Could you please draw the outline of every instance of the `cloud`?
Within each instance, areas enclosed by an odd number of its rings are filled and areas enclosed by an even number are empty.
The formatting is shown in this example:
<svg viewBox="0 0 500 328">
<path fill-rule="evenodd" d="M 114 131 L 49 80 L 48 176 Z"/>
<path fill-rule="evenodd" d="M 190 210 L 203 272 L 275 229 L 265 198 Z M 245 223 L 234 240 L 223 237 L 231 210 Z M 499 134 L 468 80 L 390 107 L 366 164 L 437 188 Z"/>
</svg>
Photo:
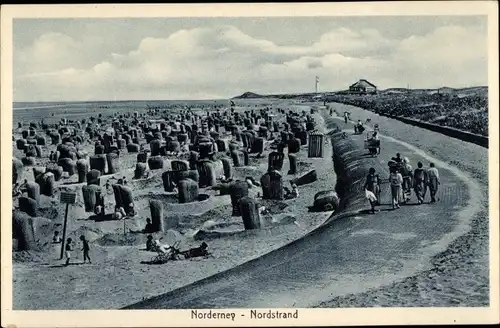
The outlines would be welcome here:
<svg viewBox="0 0 500 328">
<path fill-rule="evenodd" d="M 103 36 L 96 38 L 88 37 L 76 40 L 62 33 L 51 33 L 40 35 L 31 46 L 15 50 L 14 77 L 14 100 L 19 101 L 128 99 L 192 99 L 210 97 L 225 98 L 247 91 L 263 93 L 294 92 L 306 92 L 314 89 L 314 76 L 320 75 L 320 90 L 334 90 L 343 89 L 359 78 L 366 78 L 383 88 L 405 86 L 408 82 L 414 87 L 462 86 L 487 83 L 487 45 L 486 34 L 478 29 L 455 26 L 443 26 L 426 35 L 409 37 L 401 40 L 387 38 L 375 29 L 364 29 L 357 31 L 345 28 L 336 28 L 320 36 L 308 46 L 279 45 L 271 41 L 252 37 L 231 25 L 206 28 L 183 29 L 164 37 L 145 37 L 129 52 L 121 53 L 113 50 L 112 43 Z"/>
</svg>

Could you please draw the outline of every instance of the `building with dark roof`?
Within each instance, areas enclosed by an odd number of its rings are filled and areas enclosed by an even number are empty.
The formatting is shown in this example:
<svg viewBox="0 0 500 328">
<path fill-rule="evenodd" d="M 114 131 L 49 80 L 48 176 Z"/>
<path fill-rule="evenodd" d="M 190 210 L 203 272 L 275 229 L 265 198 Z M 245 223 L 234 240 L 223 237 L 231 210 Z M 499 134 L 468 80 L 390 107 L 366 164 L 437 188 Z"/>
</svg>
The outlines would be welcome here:
<svg viewBox="0 0 500 328">
<path fill-rule="evenodd" d="M 359 81 L 353 84 L 349 87 L 349 91 L 352 93 L 375 93 L 377 92 L 377 88 L 376 86 L 365 79 L 360 79 Z"/>
</svg>

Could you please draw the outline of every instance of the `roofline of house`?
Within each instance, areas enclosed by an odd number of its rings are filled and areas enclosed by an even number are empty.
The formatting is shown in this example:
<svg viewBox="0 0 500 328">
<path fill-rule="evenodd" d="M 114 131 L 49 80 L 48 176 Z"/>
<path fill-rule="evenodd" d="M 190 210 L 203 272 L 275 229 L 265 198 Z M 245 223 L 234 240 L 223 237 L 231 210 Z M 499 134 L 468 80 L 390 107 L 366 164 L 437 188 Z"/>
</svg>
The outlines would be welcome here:
<svg viewBox="0 0 500 328">
<path fill-rule="evenodd" d="M 356 84 L 362 81 L 366 82 L 366 83 L 375 88 L 377 88 L 376 85 L 373 84 L 368 81 L 369 80 L 363 79 L 361 79 L 351 85 L 349 86 L 352 87 Z"/>
</svg>

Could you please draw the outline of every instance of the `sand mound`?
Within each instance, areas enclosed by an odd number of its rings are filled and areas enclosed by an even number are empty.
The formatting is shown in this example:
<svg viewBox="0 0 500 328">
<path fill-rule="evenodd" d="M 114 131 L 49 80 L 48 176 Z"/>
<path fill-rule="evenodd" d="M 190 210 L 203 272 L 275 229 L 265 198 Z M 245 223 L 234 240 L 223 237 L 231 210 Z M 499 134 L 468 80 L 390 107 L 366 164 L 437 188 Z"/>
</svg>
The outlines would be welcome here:
<svg viewBox="0 0 500 328">
<path fill-rule="evenodd" d="M 123 233 L 109 233 L 100 238 L 96 240 L 96 243 L 101 246 L 137 246 L 143 244 L 145 244 L 147 235 L 145 234 L 128 234 L 124 235 Z"/>
<path fill-rule="evenodd" d="M 256 181 L 260 181 L 261 176 L 262 178 L 262 173 L 261 171 L 254 167 L 235 167 L 234 170 L 234 175 L 236 179 L 242 179 L 246 177 L 251 177 L 255 179 Z"/>
<path fill-rule="evenodd" d="M 154 189 L 158 188 L 159 189 L 163 189 L 162 180 L 161 175 L 155 174 L 154 175 L 151 171 L 149 176 L 148 178 L 140 179 L 133 179 L 129 180 L 132 188 L 135 190 Z"/>
<path fill-rule="evenodd" d="M 261 199 L 259 200 L 260 206 L 261 206 L 265 207 L 269 212 L 269 214 L 274 215 L 283 213 L 284 209 L 288 207 L 288 204 L 284 202 L 280 201 L 272 200 L 265 200 Z"/>
<path fill-rule="evenodd" d="M 74 240 L 78 240 L 81 235 L 85 236 L 87 240 L 92 241 L 98 239 L 103 235 L 103 231 L 97 228 L 90 227 L 86 226 L 81 226 L 76 230 L 72 231 L 69 235 L 69 237 L 73 238 Z"/>
<path fill-rule="evenodd" d="M 302 161 L 299 160 L 297 163 L 297 172 L 302 172 L 310 170 L 314 166 L 310 163 L 309 163 Z"/>
<path fill-rule="evenodd" d="M 173 203 L 177 204 L 178 202 L 178 198 L 177 194 L 172 193 L 168 194 L 164 194 L 162 190 L 161 194 L 160 192 L 155 192 L 151 191 L 150 193 L 139 195 L 134 197 L 134 201 L 138 201 L 146 199 L 149 203 L 149 200 L 158 200 L 164 203 Z"/>
<path fill-rule="evenodd" d="M 210 210 L 200 215 L 183 215 L 179 213 L 175 218 L 178 222 L 178 226 L 183 230 L 194 229 L 199 229 L 205 222 L 210 221 L 214 222 L 217 224 L 221 224 L 232 221 L 231 212 L 231 205 L 225 205 Z"/>
<path fill-rule="evenodd" d="M 239 222 L 218 222 L 211 220 L 205 221 L 202 226 L 201 229 L 207 231 L 221 229 L 225 229 L 236 226 L 242 225 L 241 219 L 237 221 Z"/>
<path fill-rule="evenodd" d="M 128 233 L 124 236 L 123 233 L 109 233 L 100 238 L 96 240 L 96 243 L 101 246 L 134 246 L 145 245 L 147 238 L 148 234 L 138 233 Z M 156 233 L 152 234 L 154 239 L 161 239 L 162 243 L 172 244 L 183 239 L 182 234 L 175 230 L 167 230 L 166 232 L 160 233 Z"/>
<path fill-rule="evenodd" d="M 30 263 L 28 262 L 34 263 L 32 262 L 40 263 L 45 261 L 44 256 L 44 254 L 40 252 L 28 251 L 19 251 L 17 252 L 13 252 L 12 255 L 12 259 L 13 263 Z"/>
<path fill-rule="evenodd" d="M 38 216 L 46 218 L 52 220 L 56 220 L 60 218 L 59 212 L 57 208 L 58 207 L 48 207 L 46 208 L 39 208 L 38 211 Z"/>
<path fill-rule="evenodd" d="M 217 239 L 226 237 L 239 236 L 245 234 L 246 232 L 245 230 L 225 231 L 216 231 L 200 230 L 193 236 L 194 240 L 206 240 Z"/>
</svg>

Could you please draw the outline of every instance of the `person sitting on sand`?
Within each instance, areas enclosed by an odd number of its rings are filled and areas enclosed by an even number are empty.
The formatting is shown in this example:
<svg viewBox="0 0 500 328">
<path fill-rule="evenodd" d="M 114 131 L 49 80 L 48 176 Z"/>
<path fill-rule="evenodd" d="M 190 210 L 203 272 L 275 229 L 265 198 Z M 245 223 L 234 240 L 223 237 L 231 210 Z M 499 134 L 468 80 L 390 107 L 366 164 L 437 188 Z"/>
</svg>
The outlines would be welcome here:
<svg viewBox="0 0 500 328">
<path fill-rule="evenodd" d="M 146 225 L 144 229 L 143 230 L 144 233 L 150 233 L 154 232 L 153 226 L 151 222 L 151 220 L 152 219 L 148 218 L 146 220 Z"/>
<path fill-rule="evenodd" d="M 246 182 L 248 186 L 250 189 L 255 186 L 253 183 L 252 179 L 248 178 L 246 178 Z"/>
<path fill-rule="evenodd" d="M 136 213 L 134 205 L 133 203 L 129 203 L 128 207 L 128 211 L 126 212 L 126 216 L 132 217 L 136 215 L 137 215 L 137 211 Z"/>
<path fill-rule="evenodd" d="M 153 249 L 155 249 L 160 252 L 165 253 L 167 253 L 169 251 L 170 247 L 170 245 L 166 244 L 161 244 L 160 240 L 158 239 L 156 239 L 153 244 Z"/>
<path fill-rule="evenodd" d="M 28 181 L 27 179 L 24 179 L 23 183 L 19 186 L 19 191 L 20 189 L 21 193 L 23 193 L 27 191 Z"/>
<path fill-rule="evenodd" d="M 190 249 L 186 251 L 180 252 L 186 259 L 196 257 L 207 256 L 209 255 L 208 248 L 208 244 L 205 242 L 201 242 L 203 243 L 199 246 L 201 247 L 190 248 Z"/>
<path fill-rule="evenodd" d="M 119 220 L 123 219 L 126 215 L 126 213 L 123 207 L 116 206 L 115 209 L 115 213 L 114 211 L 113 217 L 115 220 Z"/>
<path fill-rule="evenodd" d="M 16 182 L 13 188 L 12 193 L 12 197 L 20 196 L 22 194 L 19 187 L 19 183 Z"/>
<path fill-rule="evenodd" d="M 94 209 L 94 211 L 95 215 L 99 217 L 99 216 L 103 216 L 104 215 L 103 206 L 99 204 L 97 204 Z"/>
<path fill-rule="evenodd" d="M 60 236 L 59 235 L 59 231 L 54 231 L 54 235 L 52 241 L 52 243 L 57 244 L 62 242 L 62 240 Z"/>
<path fill-rule="evenodd" d="M 285 199 L 293 199 L 298 198 L 299 194 L 297 185 L 296 184 L 292 184 L 292 189 L 290 192 L 287 187 L 286 190 L 285 188 L 286 193 L 285 195 Z"/>
<path fill-rule="evenodd" d="M 111 184 L 109 180 L 107 180 L 105 186 L 106 190 L 110 190 L 111 186 Z"/>
</svg>

